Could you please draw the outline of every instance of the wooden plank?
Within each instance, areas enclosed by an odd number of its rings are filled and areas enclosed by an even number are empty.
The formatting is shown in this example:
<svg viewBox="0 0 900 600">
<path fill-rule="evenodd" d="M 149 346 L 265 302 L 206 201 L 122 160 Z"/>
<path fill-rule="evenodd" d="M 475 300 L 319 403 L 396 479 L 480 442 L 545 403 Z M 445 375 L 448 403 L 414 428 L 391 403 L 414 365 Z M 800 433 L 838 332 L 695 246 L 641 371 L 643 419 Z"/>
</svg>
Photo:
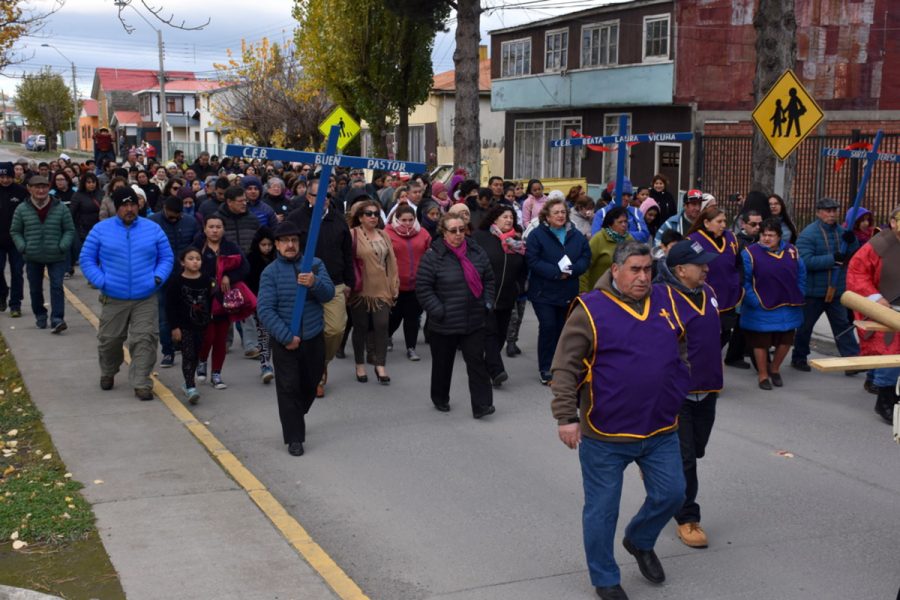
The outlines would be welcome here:
<svg viewBox="0 0 900 600">
<path fill-rule="evenodd" d="M 895 330 L 881 323 L 875 321 L 855 320 L 853 324 L 861 330 L 873 332 L 894 332 Z"/>
<path fill-rule="evenodd" d="M 841 357 L 831 358 L 822 358 L 809 360 L 809 364 L 814 368 L 822 372 L 837 372 L 851 370 L 865 370 L 879 368 L 883 368 L 900 367 L 900 355 L 883 355 L 881 356 Z"/>
</svg>

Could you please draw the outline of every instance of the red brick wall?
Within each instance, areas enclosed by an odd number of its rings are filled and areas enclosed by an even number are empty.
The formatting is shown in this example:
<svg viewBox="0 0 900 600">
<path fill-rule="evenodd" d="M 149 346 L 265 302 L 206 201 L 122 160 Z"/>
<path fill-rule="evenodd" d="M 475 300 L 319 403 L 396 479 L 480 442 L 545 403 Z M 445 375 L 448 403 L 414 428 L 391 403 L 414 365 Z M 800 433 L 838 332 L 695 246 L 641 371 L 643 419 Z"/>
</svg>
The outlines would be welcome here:
<svg viewBox="0 0 900 600">
<path fill-rule="evenodd" d="M 878 129 L 882 129 L 886 134 L 893 134 L 900 133 L 900 120 L 892 121 L 856 121 L 837 120 L 833 121 L 825 121 L 825 135 L 850 135 L 854 129 L 858 130 L 863 134 L 874 134 Z M 733 123 L 704 123 L 702 131 L 705 135 L 716 136 L 744 136 L 753 134 L 753 125 L 750 120 Z M 818 128 L 814 133 L 819 133 Z"/>
</svg>

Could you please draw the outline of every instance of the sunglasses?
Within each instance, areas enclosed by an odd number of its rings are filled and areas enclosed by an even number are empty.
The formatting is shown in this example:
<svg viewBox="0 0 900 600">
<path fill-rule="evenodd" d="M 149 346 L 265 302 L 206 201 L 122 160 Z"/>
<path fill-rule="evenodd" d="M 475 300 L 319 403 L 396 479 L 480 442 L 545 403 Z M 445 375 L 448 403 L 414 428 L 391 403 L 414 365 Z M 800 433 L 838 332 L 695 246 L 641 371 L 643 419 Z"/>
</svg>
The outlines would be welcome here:
<svg viewBox="0 0 900 600">
<path fill-rule="evenodd" d="M 464 227 L 457 227 L 455 228 L 447 228 L 446 227 L 445 232 L 456 235 L 460 234 L 464 234 L 466 232 L 466 228 Z"/>
<path fill-rule="evenodd" d="M 368 217 L 376 217 L 380 214 L 376 211 L 364 211 L 363 210 L 362 215 Z"/>
</svg>

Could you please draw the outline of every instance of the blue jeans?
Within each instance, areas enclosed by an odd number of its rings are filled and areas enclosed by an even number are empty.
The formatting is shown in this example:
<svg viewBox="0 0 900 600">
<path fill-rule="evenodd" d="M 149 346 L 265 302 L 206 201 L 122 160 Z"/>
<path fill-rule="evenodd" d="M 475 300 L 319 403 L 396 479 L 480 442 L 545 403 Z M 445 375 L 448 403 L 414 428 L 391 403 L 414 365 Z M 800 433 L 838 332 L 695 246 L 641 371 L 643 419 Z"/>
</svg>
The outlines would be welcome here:
<svg viewBox="0 0 900 600">
<path fill-rule="evenodd" d="M 827 304 L 824 298 L 805 297 L 804 322 L 796 332 L 791 362 L 798 363 L 806 362 L 810 351 L 810 341 L 814 326 L 823 312 L 826 314 L 839 352 L 841 356 L 858 356 L 860 349 L 847 315 L 847 309 L 841 305 L 838 297 Z"/>
<path fill-rule="evenodd" d="M 63 281 L 66 270 L 66 262 L 64 260 L 48 264 L 32 262 L 26 262 L 26 272 L 28 281 L 31 303 L 31 308 L 38 324 L 46 324 L 47 318 L 47 311 L 44 306 L 43 277 L 46 269 L 50 282 L 50 302 L 51 306 L 50 319 L 50 326 L 54 327 L 64 321 L 64 315 L 65 301 L 63 289 Z"/>
<path fill-rule="evenodd" d="M 682 506 L 685 498 L 685 481 L 677 431 L 633 442 L 613 443 L 584 437 L 579 448 L 585 498 L 583 513 L 583 534 L 588 566 L 592 584 L 598 588 L 620 584 L 620 572 L 614 557 L 614 541 L 621 497 L 624 470 L 632 462 L 637 462 L 642 472 L 647 496 L 643 504 L 626 528 L 625 535 L 638 549 L 652 550 L 663 528 Z"/>
<path fill-rule="evenodd" d="M 876 387 L 889 387 L 894 388 L 897 383 L 898 377 L 900 377 L 900 367 L 896 367 L 892 368 L 873 369 L 874 378 L 873 382 Z"/>
<path fill-rule="evenodd" d="M 539 324 L 538 341 L 538 359 L 539 369 L 542 374 L 550 373 L 553 356 L 567 316 L 568 306 L 559 306 L 538 302 L 531 302 Z"/>
<path fill-rule="evenodd" d="M 170 327 L 169 327 L 165 310 L 166 286 L 164 285 L 157 291 L 158 305 L 159 339 L 161 347 L 161 351 L 164 356 L 169 355 L 174 355 L 174 346 Z"/>
<path fill-rule="evenodd" d="M 23 275 L 24 267 L 24 261 L 21 255 L 15 247 L 9 248 L 0 248 L 0 297 L 4 300 L 9 297 L 8 304 L 11 310 L 21 310 L 21 306 L 24 292 L 24 279 Z M 10 281 L 7 286 L 5 275 L 5 267 L 8 258 L 10 266 Z"/>
</svg>

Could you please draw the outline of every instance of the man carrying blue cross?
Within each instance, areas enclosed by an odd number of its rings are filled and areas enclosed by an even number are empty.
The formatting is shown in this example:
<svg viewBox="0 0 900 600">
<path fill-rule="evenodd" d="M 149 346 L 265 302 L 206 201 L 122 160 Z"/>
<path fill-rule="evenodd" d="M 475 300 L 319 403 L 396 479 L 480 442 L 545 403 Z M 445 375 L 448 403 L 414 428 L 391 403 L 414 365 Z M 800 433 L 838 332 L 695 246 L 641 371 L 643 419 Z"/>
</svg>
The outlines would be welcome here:
<svg viewBox="0 0 900 600">
<path fill-rule="evenodd" d="M 336 151 L 341 131 L 340 125 L 333 125 L 330 130 L 325 154 L 320 153 L 231 145 L 226 148 L 226 155 L 248 158 L 303 162 L 321 166 L 320 178 L 323 184 L 318 186 L 309 221 L 304 252 L 300 252 L 301 229 L 290 219 L 278 226 L 274 235 L 278 258 L 263 271 L 260 281 L 257 313 L 272 338 L 276 389 L 284 442 L 292 456 L 303 455 L 306 429 L 305 417 L 316 397 L 325 368 L 326 352 L 324 336 L 324 308 L 335 296 L 335 286 L 323 261 L 315 256 L 319 236 L 327 203 L 327 184 L 334 166 L 404 171 L 420 173 L 425 171 L 425 164 L 338 155 Z"/>
</svg>

